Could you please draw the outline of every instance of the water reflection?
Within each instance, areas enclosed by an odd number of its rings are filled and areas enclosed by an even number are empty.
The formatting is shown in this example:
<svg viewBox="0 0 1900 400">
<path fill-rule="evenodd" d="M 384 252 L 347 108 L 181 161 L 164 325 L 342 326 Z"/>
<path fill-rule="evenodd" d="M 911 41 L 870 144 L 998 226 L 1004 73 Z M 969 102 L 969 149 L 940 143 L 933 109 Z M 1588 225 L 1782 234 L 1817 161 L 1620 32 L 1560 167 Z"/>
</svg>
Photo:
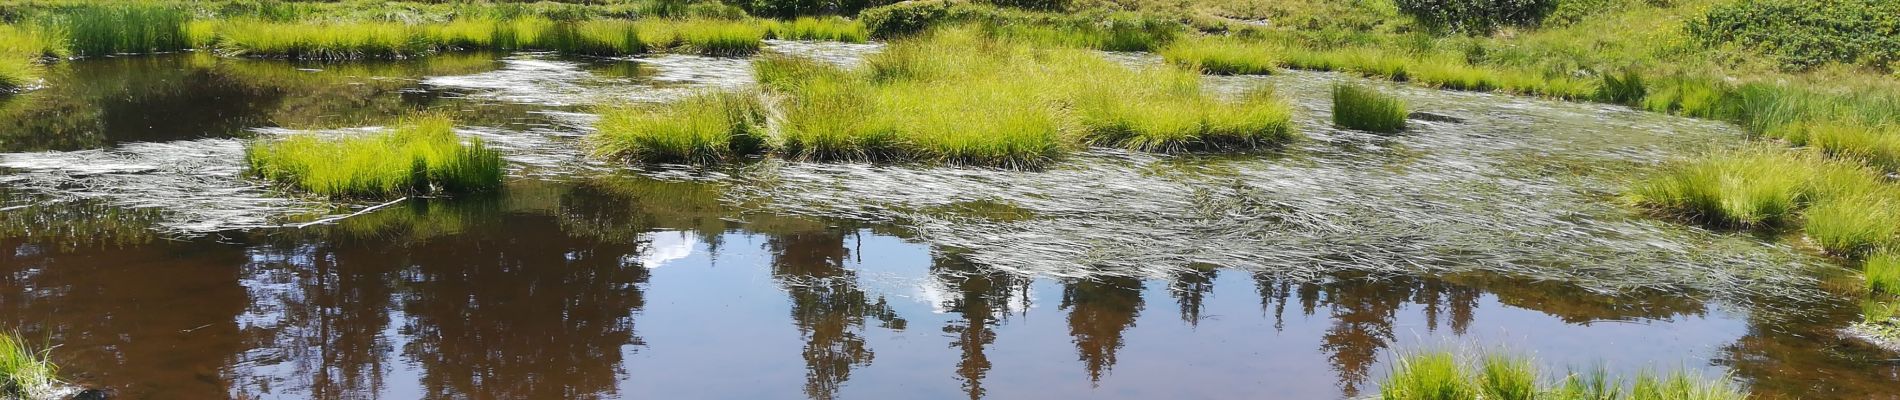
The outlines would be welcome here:
<svg viewBox="0 0 1900 400">
<path fill-rule="evenodd" d="M 1897 371 L 1872 349 L 1851 348 L 1823 333 L 1853 319 L 1852 304 L 1808 304 L 1818 315 L 1719 311 L 1685 296 L 1657 293 L 1595 294 L 1568 285 L 1483 274 L 1432 277 L 1336 275 L 1315 279 L 1201 267 L 1153 281 L 1134 278 L 1042 279 L 980 266 L 956 249 L 932 249 L 891 237 L 883 227 L 738 212 L 720 201 L 725 186 L 634 177 L 607 177 L 573 182 L 519 181 L 498 197 L 415 201 L 320 228 L 234 233 L 193 241 L 136 241 L 114 244 L 115 252 L 49 245 L 36 237 L 8 233 L 0 252 L 0 320 L 62 344 L 59 359 L 82 382 L 113 386 L 126 398 L 610 398 L 642 395 L 688 396 L 731 385 L 732 376 L 633 372 L 750 364 L 746 397 L 857 398 L 909 392 L 919 397 L 1226 397 L 1248 395 L 1324 398 L 1365 395 L 1380 374 L 1386 352 L 1461 340 L 1505 344 L 1535 352 L 1554 368 L 1604 361 L 1621 370 L 1680 365 L 1726 368 L 1767 395 L 1811 398 L 1862 398 L 1882 392 Z"/>
</svg>

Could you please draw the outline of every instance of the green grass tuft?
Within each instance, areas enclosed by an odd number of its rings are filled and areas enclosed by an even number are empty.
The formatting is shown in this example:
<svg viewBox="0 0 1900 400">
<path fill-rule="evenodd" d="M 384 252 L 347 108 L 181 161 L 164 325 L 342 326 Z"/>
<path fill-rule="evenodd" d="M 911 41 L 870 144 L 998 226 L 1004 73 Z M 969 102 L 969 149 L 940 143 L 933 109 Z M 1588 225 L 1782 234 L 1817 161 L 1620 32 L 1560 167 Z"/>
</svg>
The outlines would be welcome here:
<svg viewBox="0 0 1900 400">
<path fill-rule="evenodd" d="M 817 18 L 813 17 L 801 17 L 789 22 L 772 22 L 767 25 L 768 36 L 775 39 L 788 40 L 818 40 L 854 43 L 862 43 L 869 40 L 869 32 L 863 23 L 840 17 Z"/>
<path fill-rule="evenodd" d="M 167 52 L 187 49 L 193 46 L 186 28 L 192 17 L 187 10 L 176 5 L 156 2 L 129 1 L 120 3 L 96 3 L 79 5 L 60 11 L 59 27 L 70 40 L 72 50 L 79 55 L 92 56 L 132 53 Z"/>
<path fill-rule="evenodd" d="M 463 193 L 489 190 L 499 187 L 503 178 L 503 165 L 498 153 L 485 147 L 478 138 L 466 144 L 453 132 L 453 121 L 445 115 L 427 115 L 410 118 L 388 131 L 360 136 L 329 138 L 310 133 L 299 134 L 276 141 L 260 140 L 249 145 L 246 156 L 251 174 L 318 195 L 340 197 L 379 197 L 424 193 Z"/>
<path fill-rule="evenodd" d="M 1271 49 L 1258 44 L 1224 40 L 1199 39 L 1176 41 L 1161 51 L 1161 55 L 1169 63 L 1211 74 L 1234 75 L 1262 75 L 1272 73 L 1277 64 Z"/>
<path fill-rule="evenodd" d="M 1380 387 L 1380 400 L 1465 400 L 1476 399 L 1479 393 L 1453 353 L 1445 351 L 1412 354 L 1401 357 L 1395 362 L 1396 366 Z"/>
<path fill-rule="evenodd" d="M 1374 89 L 1358 85 L 1341 83 L 1333 87 L 1334 124 L 1344 128 L 1384 133 L 1398 132 L 1405 128 L 1407 115 L 1406 107 L 1403 101 L 1394 96 L 1381 93 Z"/>
<path fill-rule="evenodd" d="M 1749 397 L 1746 393 L 1735 387 L 1726 379 L 1701 379 L 1679 371 L 1664 377 L 1658 377 L 1649 373 L 1638 374 L 1629 393 L 1629 399 L 1658 400 L 1740 400 Z"/>
<path fill-rule="evenodd" d="M 1874 292 L 1890 295 L 1900 295 L 1900 255 L 1892 252 L 1882 252 L 1870 256 L 1863 264 L 1868 289 Z"/>
<path fill-rule="evenodd" d="M 16 399 L 52 399 L 64 384 L 58 379 L 58 366 L 49 360 L 49 349 L 35 350 L 15 335 L 7 334 L 0 334 L 0 398 Z"/>
<path fill-rule="evenodd" d="M 1484 398 L 1490 400 L 1532 400 L 1538 397 L 1538 372 L 1534 361 L 1526 357 L 1515 357 L 1502 354 L 1490 354 L 1483 359 L 1478 376 L 1478 386 Z"/>
<path fill-rule="evenodd" d="M 599 130 L 592 139 L 597 143 L 596 151 L 603 155 L 647 162 L 685 162 L 690 163 L 728 161 L 763 151 L 765 113 L 755 93 L 708 93 L 688 97 L 680 101 L 663 105 L 622 105 L 606 107 L 598 111 L 602 118 L 594 125 Z"/>
<path fill-rule="evenodd" d="M 1754 227 L 1775 225 L 1789 220 L 1798 205 L 1809 193 L 1809 184 L 1815 174 L 1811 163 L 1797 155 L 1771 150 L 1756 149 L 1714 155 L 1704 159 L 1676 165 L 1633 187 L 1628 194 L 1634 203 L 1658 212 L 1718 226 Z"/>
</svg>

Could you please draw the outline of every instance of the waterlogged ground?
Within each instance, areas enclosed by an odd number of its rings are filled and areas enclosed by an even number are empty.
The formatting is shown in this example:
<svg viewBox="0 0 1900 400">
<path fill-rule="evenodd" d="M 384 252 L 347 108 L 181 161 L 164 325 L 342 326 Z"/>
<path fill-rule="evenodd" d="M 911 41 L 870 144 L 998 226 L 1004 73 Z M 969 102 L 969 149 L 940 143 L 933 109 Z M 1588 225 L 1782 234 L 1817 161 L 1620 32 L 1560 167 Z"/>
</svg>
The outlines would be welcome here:
<svg viewBox="0 0 1900 400">
<path fill-rule="evenodd" d="M 1857 318 L 1858 305 L 1831 290 L 1855 283 L 1821 260 L 1763 238 L 1699 230 L 1643 218 L 1613 201 L 1621 182 L 1662 161 L 1741 143 L 1731 127 L 1610 107 L 1394 87 L 1414 108 L 1461 122 L 1419 122 L 1403 136 L 1376 136 L 1329 128 L 1326 92 L 1336 74 L 1208 79 L 1223 93 L 1270 84 L 1293 103 L 1306 141 L 1247 155 L 1178 157 L 1093 149 L 1043 171 L 765 161 L 729 168 L 630 168 L 585 157 L 587 106 L 607 101 L 663 101 L 698 89 L 742 87 L 750 81 L 746 60 L 671 55 L 625 60 L 564 59 L 545 54 L 447 56 L 393 63 L 303 64 L 184 55 L 95 59 L 58 64 L 42 90 L 0 99 L 0 325 L 59 346 L 53 353 L 74 380 L 133 399 L 284 398 L 1337 398 L 1373 395 L 1391 352 L 1452 345 L 1534 353 L 1552 374 L 1602 365 L 1619 372 L 1682 368 L 1731 377 L 1769 398 L 1893 398 L 1900 381 L 1900 356 L 1840 336 Z M 456 112 L 464 133 L 504 150 L 512 178 L 500 195 L 450 199 L 410 199 L 357 215 L 374 204 L 328 204 L 289 196 L 240 177 L 243 142 L 304 130 L 346 135 L 388 124 L 397 114 L 430 109 Z M 769 48 L 849 65 L 878 46 L 776 42 Z M 1153 57 L 1114 55 L 1132 65 L 1153 64 Z"/>
</svg>

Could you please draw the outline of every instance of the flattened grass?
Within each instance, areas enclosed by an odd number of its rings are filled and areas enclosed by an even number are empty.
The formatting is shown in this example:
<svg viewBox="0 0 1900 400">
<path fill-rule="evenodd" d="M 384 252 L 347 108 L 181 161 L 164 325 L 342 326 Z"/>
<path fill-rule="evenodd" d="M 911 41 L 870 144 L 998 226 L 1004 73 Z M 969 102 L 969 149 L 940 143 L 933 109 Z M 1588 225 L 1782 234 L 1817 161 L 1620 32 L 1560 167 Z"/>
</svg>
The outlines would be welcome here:
<svg viewBox="0 0 1900 400">
<path fill-rule="evenodd" d="M 1344 128 L 1383 133 L 1394 133 L 1404 130 L 1408 114 L 1403 100 L 1368 87 L 1354 84 L 1341 83 L 1333 86 L 1333 120 L 1336 125 Z"/>
<path fill-rule="evenodd" d="M 763 151 L 765 113 L 756 93 L 708 93 L 691 96 L 679 101 L 663 105 L 625 105 L 609 106 L 598 111 L 602 118 L 595 125 L 599 132 L 593 137 L 598 153 L 611 157 L 621 157 L 644 162 L 677 162 L 690 163 L 728 161 Z"/>
<path fill-rule="evenodd" d="M 372 198 L 425 193 L 463 193 L 489 190 L 499 187 L 503 177 L 502 162 L 498 153 L 485 147 L 478 138 L 465 144 L 453 131 L 454 122 L 444 115 L 427 115 L 410 118 L 384 132 L 350 137 L 324 137 L 310 133 L 298 134 L 279 140 L 260 140 L 247 147 L 246 157 L 250 174 L 320 196 Z"/>
</svg>

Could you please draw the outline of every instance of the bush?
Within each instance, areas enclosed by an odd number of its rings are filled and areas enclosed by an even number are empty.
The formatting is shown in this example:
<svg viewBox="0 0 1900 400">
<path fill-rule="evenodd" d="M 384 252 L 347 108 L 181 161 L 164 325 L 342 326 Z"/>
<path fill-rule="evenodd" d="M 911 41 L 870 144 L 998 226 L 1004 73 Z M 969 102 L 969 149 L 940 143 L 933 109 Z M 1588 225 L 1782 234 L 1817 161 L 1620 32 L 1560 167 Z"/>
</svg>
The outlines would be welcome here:
<svg viewBox="0 0 1900 400">
<path fill-rule="evenodd" d="M 1708 45 L 1733 44 L 1772 56 L 1784 69 L 1803 70 L 1831 62 L 1839 62 L 1891 70 L 1895 62 L 1900 62 L 1900 2 L 1889 0 L 1745 0 L 1714 6 L 1705 15 L 1687 24 L 1690 35 Z"/>
<path fill-rule="evenodd" d="M 1371 88 L 1350 84 L 1338 84 L 1333 87 L 1334 123 L 1341 127 L 1383 133 L 1393 133 L 1404 129 L 1408 115 L 1403 101 L 1395 97 L 1381 93 Z"/>
<path fill-rule="evenodd" d="M 499 188 L 503 177 L 502 162 L 498 153 L 485 147 L 478 138 L 465 145 L 453 131 L 453 121 L 443 114 L 409 118 L 389 131 L 369 135 L 334 138 L 311 133 L 299 134 L 277 141 L 256 141 L 247 148 L 248 173 L 318 195 L 350 197 L 380 197 L 419 193 L 465 193 Z"/>
<path fill-rule="evenodd" d="M 1448 32 L 1463 32 L 1473 34 L 1487 34 L 1502 26 L 1532 26 L 1539 23 L 1557 8 L 1560 0 L 1395 0 L 1396 4 L 1401 12 L 1414 17 L 1422 24 L 1433 29 Z"/>
</svg>

